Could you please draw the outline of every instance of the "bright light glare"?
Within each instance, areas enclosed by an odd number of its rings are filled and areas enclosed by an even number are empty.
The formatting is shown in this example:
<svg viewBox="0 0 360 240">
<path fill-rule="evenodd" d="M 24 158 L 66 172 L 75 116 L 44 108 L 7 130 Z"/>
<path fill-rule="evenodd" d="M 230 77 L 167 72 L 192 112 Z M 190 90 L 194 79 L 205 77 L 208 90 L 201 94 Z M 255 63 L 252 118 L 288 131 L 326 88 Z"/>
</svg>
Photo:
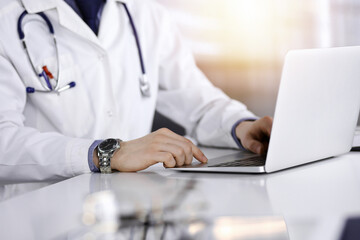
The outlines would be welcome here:
<svg viewBox="0 0 360 240">
<path fill-rule="evenodd" d="M 210 57 L 217 57 L 217 60 L 229 61 L 252 62 L 270 62 L 280 60 L 290 48 L 309 47 L 318 47 L 325 42 L 329 43 L 330 32 L 323 30 L 330 18 L 329 13 L 328 0 L 321 0 L 317 1 L 309 0 L 201 0 L 194 1 L 190 0 L 174 0 L 170 1 L 162 0 L 157 0 L 169 7 L 171 11 L 176 12 L 175 17 L 178 22 L 183 33 L 188 39 L 198 58 L 205 61 Z M 318 43 L 318 39 L 326 39 Z"/>
<path fill-rule="evenodd" d="M 230 240 L 241 239 L 261 239 L 266 236 L 269 239 L 287 239 L 288 235 L 286 225 L 283 219 L 279 218 L 247 218 L 249 219 L 241 218 L 233 218 L 223 217 L 216 220 L 214 224 L 213 232 L 216 239 Z"/>
<path fill-rule="evenodd" d="M 244 55 L 248 58 L 253 58 L 257 56 L 261 56 L 264 57 L 271 54 L 271 47 L 274 43 L 274 19 L 273 15 L 274 11 L 271 1 L 265 0 L 253 0 L 251 1 L 233 1 L 227 5 L 227 21 L 225 25 L 228 26 L 226 35 L 228 35 L 228 43 L 235 52 L 235 54 Z M 234 55 L 234 52 L 230 53 Z"/>
</svg>

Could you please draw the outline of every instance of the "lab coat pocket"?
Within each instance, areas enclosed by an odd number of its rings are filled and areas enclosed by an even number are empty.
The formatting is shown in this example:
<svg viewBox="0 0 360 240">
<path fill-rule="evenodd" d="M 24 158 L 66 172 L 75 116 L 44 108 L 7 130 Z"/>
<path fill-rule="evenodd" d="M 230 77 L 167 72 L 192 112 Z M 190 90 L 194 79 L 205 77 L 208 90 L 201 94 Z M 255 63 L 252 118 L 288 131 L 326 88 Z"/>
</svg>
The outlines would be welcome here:
<svg viewBox="0 0 360 240">
<path fill-rule="evenodd" d="M 38 109 L 37 120 L 37 128 L 42 131 L 48 131 L 55 130 L 67 136 L 74 137 L 89 137 L 93 123 L 94 122 L 92 117 L 93 113 L 89 95 L 85 84 L 81 81 L 79 68 L 74 62 L 71 55 L 61 55 L 59 73 L 50 72 L 58 79 L 58 88 L 62 88 L 72 82 L 76 83 L 75 87 L 66 90 L 58 94 L 54 92 L 44 93 L 34 93 L 29 96 L 37 109 Z M 57 64 L 57 58 L 52 58 L 50 59 L 46 59 L 46 65 L 51 72 Z"/>
<path fill-rule="evenodd" d="M 75 87 L 69 89 L 59 94 L 61 108 L 63 113 L 62 117 L 63 121 L 63 129 L 64 133 L 68 136 L 85 138 L 86 137 L 92 137 L 92 130 L 94 126 L 94 111 L 92 101 L 90 95 L 90 90 L 88 84 L 81 77 L 81 72 L 78 66 L 74 64 L 70 64 L 73 66 L 62 69 L 60 76 L 60 88 L 72 82 L 76 83 Z"/>
</svg>

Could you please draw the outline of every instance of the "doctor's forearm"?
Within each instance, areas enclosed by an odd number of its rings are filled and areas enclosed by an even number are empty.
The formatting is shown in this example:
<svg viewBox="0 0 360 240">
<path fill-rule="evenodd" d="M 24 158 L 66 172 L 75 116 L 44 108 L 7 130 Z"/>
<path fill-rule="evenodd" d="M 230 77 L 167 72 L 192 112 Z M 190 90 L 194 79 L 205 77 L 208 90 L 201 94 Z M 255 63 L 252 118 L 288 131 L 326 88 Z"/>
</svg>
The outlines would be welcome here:
<svg viewBox="0 0 360 240">
<path fill-rule="evenodd" d="M 42 133 L 33 128 L 16 126 L 12 123 L 0 123 L 0 134 L 1 138 L 0 143 L 0 173 L 1 171 L 0 181 L 28 181 L 57 180 L 72 177 L 81 174 L 89 172 L 88 164 L 85 160 L 87 155 L 87 150 L 91 140 L 73 138 L 67 137 L 57 133 L 51 132 Z"/>
</svg>

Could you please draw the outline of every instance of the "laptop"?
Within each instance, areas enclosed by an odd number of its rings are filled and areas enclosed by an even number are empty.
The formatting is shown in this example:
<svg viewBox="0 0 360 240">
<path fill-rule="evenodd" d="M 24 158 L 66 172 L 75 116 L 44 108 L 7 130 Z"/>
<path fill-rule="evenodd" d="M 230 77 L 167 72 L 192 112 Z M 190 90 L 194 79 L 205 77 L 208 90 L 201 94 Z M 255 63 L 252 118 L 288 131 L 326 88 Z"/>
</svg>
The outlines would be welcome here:
<svg viewBox="0 0 360 240">
<path fill-rule="evenodd" d="M 286 56 L 276 105 L 273 126 L 267 156 L 260 156 L 244 151 L 238 151 L 232 154 L 211 159 L 205 164 L 194 162 L 190 165 L 179 167 L 172 169 L 179 171 L 214 172 L 262 173 L 269 173 L 336 156 L 349 152 L 351 148 L 360 108 L 360 46 L 320 49 L 296 50 L 290 51 Z"/>
<path fill-rule="evenodd" d="M 356 130 L 355 131 L 355 135 L 353 141 L 353 143 L 351 151 L 360 151 L 360 126 L 357 126 Z"/>
</svg>

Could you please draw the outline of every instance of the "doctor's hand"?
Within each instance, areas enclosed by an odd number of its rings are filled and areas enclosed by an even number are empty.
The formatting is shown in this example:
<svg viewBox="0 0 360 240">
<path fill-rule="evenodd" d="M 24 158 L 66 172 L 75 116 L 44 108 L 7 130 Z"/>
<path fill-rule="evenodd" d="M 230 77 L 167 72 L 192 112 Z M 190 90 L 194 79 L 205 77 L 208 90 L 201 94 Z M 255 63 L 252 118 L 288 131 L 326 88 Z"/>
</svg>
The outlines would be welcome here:
<svg viewBox="0 0 360 240">
<path fill-rule="evenodd" d="M 270 138 L 273 120 L 271 117 L 266 116 L 262 118 L 255 121 L 244 121 L 239 124 L 236 128 L 236 135 L 239 139 L 243 147 L 250 151 L 254 152 L 254 153 L 263 155 L 267 153 L 268 146 Z"/>
<path fill-rule="evenodd" d="M 112 169 L 124 172 L 133 172 L 143 170 L 157 163 L 162 162 L 164 166 L 169 168 L 191 164 L 194 157 L 201 162 L 206 163 L 207 159 L 200 149 L 189 140 L 165 128 L 163 128 L 141 138 L 130 141 L 120 143 L 120 149 L 116 151 L 111 160 L 111 167 Z M 94 159 L 95 166 L 98 166 L 98 159 Z"/>
</svg>

